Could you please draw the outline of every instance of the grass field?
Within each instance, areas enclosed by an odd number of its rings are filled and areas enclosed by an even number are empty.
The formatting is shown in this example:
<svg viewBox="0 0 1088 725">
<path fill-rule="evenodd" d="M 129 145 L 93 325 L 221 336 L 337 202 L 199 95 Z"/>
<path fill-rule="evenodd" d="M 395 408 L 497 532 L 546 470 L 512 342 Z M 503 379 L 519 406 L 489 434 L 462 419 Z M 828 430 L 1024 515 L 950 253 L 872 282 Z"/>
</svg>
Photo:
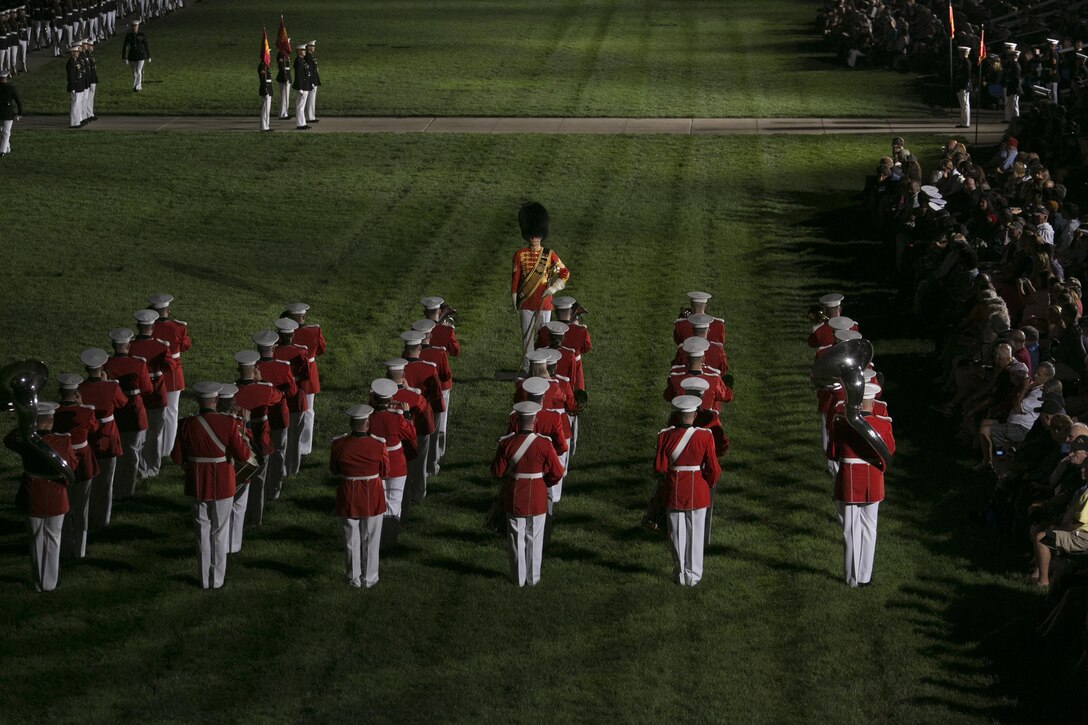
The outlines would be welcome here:
<svg viewBox="0 0 1088 725">
<path fill-rule="evenodd" d="M 233 378 L 232 357 L 292 299 L 306 299 L 329 340 L 318 401 L 316 452 L 229 566 L 226 589 L 208 594 L 197 586 L 190 516 L 176 468 L 168 469 L 140 499 L 120 506 L 111 529 L 92 539 L 88 561 L 62 570 L 61 587 L 50 597 L 29 592 L 25 533 L 6 496 L 0 511 L 0 681 L 7 719 L 104 721 L 221 719 L 251 721 L 620 720 L 985 722 L 1028 715 L 1027 707 L 1047 693 L 1025 667 L 1035 600 L 1009 569 L 1013 556 L 963 519 L 986 489 L 945 456 L 915 374 L 925 342 L 898 337 L 879 270 L 883 253 L 857 233 L 852 196 L 887 139 L 852 137 L 290 137 L 23 133 L 5 171 L 25 180 L 4 211 L 13 219 L 32 219 L 9 250 L 0 332 L 6 358 L 40 356 L 54 372 L 75 368 L 79 349 L 98 344 L 154 291 L 170 290 L 195 342 L 185 364 L 189 380 Z M 570 290 L 588 307 L 595 346 L 586 363 L 591 402 L 539 588 L 519 591 L 507 582 L 504 549 L 480 524 L 494 489 L 486 468 L 509 409 L 511 388 L 493 375 L 516 364 L 517 342 L 506 286 L 517 204 L 528 197 L 542 200 L 554 214 L 552 242 L 573 270 Z M 342 409 L 360 400 L 426 293 L 442 294 L 461 311 L 448 462 L 370 592 L 343 583 L 339 527 L 331 512 L 334 486 L 323 473 L 328 439 L 343 430 Z M 734 445 L 726 463 L 704 581 L 693 591 L 670 584 L 667 544 L 636 527 L 652 484 L 649 461 L 668 407 L 660 399 L 676 308 L 690 287 L 713 291 L 715 312 L 726 318 L 738 397 L 723 415 Z M 804 307 L 827 289 L 844 290 L 886 373 L 900 447 L 882 515 L 875 586 L 852 592 L 841 583 L 841 550 L 812 414 Z M 60 192 L 56 172 L 80 159 L 80 193 Z M 14 492 L 14 461 L 4 453 L 3 491 Z M 940 140 L 910 139 L 917 154 Z"/>
<path fill-rule="evenodd" d="M 153 61 L 145 70 L 145 92 L 133 94 L 129 69 L 120 62 L 120 37 L 98 47 L 98 114 L 257 114 L 256 65 L 262 24 L 274 40 L 281 8 L 294 41 L 317 39 L 322 81 L 317 112 L 329 115 L 444 115 L 717 117 L 866 116 L 915 116 L 929 112 L 919 101 L 915 77 L 878 71 L 848 71 L 825 52 L 813 29 L 816 4 L 806 0 L 670 0 L 662 3 L 643 0 L 397 0 L 356 2 L 312 0 L 283 8 L 254 0 L 204 0 L 146 28 Z M 30 113 L 67 113 L 63 59 L 18 81 Z"/>
</svg>

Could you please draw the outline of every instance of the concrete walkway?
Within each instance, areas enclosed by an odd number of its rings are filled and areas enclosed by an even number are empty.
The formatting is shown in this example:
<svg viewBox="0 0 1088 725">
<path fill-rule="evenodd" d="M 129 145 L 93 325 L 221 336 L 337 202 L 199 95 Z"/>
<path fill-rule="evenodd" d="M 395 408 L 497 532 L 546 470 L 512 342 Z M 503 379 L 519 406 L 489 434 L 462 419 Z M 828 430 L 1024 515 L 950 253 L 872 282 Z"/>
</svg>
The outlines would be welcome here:
<svg viewBox="0 0 1088 725">
<path fill-rule="evenodd" d="M 272 127 L 279 133 L 413 133 L 534 134 L 637 134 L 716 135 L 790 134 L 801 135 L 858 134 L 904 135 L 931 134 L 953 135 L 973 141 L 975 129 L 956 129 L 954 120 L 936 119 L 824 118 L 728 118 L 714 119 L 692 118 L 527 118 L 505 117 L 325 117 L 309 131 L 296 131 L 293 119 L 272 121 Z M 105 117 L 78 130 L 69 129 L 67 116 L 24 116 L 16 130 L 61 130 L 73 133 L 86 133 L 98 131 L 175 132 L 257 132 L 258 118 L 254 117 L 222 116 L 127 116 Z M 997 141 L 1007 126 L 1001 119 L 986 117 L 979 127 L 979 139 L 986 141 Z"/>
</svg>

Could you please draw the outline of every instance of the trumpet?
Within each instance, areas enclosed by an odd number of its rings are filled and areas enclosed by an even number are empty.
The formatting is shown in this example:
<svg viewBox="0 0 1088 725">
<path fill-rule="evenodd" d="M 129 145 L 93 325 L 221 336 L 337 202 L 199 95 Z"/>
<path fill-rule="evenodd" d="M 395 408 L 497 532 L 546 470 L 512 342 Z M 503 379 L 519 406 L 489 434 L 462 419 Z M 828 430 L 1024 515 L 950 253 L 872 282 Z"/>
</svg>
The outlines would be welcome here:
<svg viewBox="0 0 1088 725">
<path fill-rule="evenodd" d="M 440 316 L 436 324 L 440 325 L 447 324 L 450 326 L 454 326 L 456 321 L 453 316 L 457 315 L 457 310 L 444 302 L 440 307 Z"/>
<path fill-rule="evenodd" d="M 586 308 L 576 301 L 572 308 L 570 318 L 571 322 L 582 322 L 583 317 L 589 313 Z"/>
</svg>

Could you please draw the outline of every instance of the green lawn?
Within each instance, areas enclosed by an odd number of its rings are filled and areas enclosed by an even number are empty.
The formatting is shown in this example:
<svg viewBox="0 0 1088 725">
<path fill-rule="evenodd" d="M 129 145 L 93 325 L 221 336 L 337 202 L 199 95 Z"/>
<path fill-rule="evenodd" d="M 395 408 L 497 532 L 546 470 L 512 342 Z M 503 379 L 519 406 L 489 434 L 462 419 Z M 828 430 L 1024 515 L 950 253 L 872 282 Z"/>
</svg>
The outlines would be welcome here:
<svg viewBox="0 0 1088 725">
<path fill-rule="evenodd" d="M 532 0 L 309 0 L 286 9 L 287 27 L 294 41 L 317 39 L 323 85 L 318 98 L 319 115 L 444 115 L 711 117 L 912 116 L 928 113 L 919 101 L 914 77 L 880 71 L 848 70 L 826 53 L 813 27 L 816 4 L 808 0 L 669 0 L 562 0 L 542 3 Z M 100 114 L 257 114 L 256 65 L 262 24 L 274 42 L 280 7 L 256 0 L 204 0 L 146 28 L 152 56 L 141 95 L 132 93 L 129 71 L 120 61 L 120 38 L 98 47 L 99 82 L 97 109 Z M 31 113 L 67 113 L 63 60 L 18 80 Z"/>
<path fill-rule="evenodd" d="M 41 356 L 55 373 L 75 367 L 81 347 L 106 343 L 106 329 L 126 323 L 147 293 L 169 290 L 195 341 L 185 363 L 189 380 L 233 378 L 232 357 L 292 299 L 306 299 L 330 341 L 317 408 L 316 452 L 229 566 L 226 589 L 210 594 L 197 586 L 190 516 L 174 467 L 153 482 L 152 493 L 118 507 L 112 528 L 91 540 L 89 560 L 63 570 L 60 589 L 48 597 L 29 592 L 24 525 L 10 506 L 16 468 L 4 452 L 0 542 L 0 685 L 8 719 L 106 721 L 222 719 L 252 721 L 618 720 L 987 722 L 1019 713 L 1024 651 L 1015 649 L 1030 628 L 1034 599 L 1007 567 L 1016 560 L 963 518 L 986 494 L 985 485 L 929 447 L 939 438 L 914 377 L 924 343 L 891 334 L 874 246 L 849 235 L 852 195 L 887 139 L 848 137 L 486 137 L 145 135 L 23 133 L 4 173 L 23 180 L 4 213 L 22 221 L 8 251 L 0 332 L 6 358 Z M 503 544 L 480 526 L 494 488 L 486 467 L 509 410 L 511 386 L 493 377 L 517 362 L 515 323 L 506 288 L 517 204 L 528 197 L 542 200 L 554 214 L 552 242 L 573 271 L 570 289 L 589 309 L 595 347 L 586 362 L 591 403 L 539 588 L 521 591 L 507 583 Z M 448 464 L 382 568 L 382 582 L 374 591 L 351 590 L 343 581 L 340 537 L 323 457 L 348 405 L 361 400 L 426 293 L 440 293 L 462 312 Z M 653 481 L 648 464 L 668 407 L 660 399 L 676 308 L 690 287 L 713 291 L 715 311 L 726 318 L 738 397 L 723 415 L 734 441 L 718 496 L 717 522 L 703 583 L 689 591 L 670 584 L 667 543 L 636 528 Z M 841 549 L 814 423 L 804 308 L 828 289 L 841 289 L 876 346 L 899 436 L 899 452 L 883 512 L 874 588 L 851 591 L 841 583 Z M 76 158 L 82 185 L 74 193 L 57 180 Z M 912 139 L 915 148 L 937 147 L 938 139 Z"/>
</svg>

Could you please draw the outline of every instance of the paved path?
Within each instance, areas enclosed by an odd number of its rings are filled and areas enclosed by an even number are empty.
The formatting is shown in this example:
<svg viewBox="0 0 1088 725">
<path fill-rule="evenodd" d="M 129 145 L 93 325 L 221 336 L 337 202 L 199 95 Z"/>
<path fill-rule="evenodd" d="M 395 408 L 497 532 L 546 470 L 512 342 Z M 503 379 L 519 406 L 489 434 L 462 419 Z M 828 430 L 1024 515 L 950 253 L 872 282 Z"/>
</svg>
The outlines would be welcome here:
<svg viewBox="0 0 1088 725">
<path fill-rule="evenodd" d="M 816 135 L 843 134 L 880 134 L 885 135 L 950 134 L 974 140 L 975 129 L 955 129 L 955 120 L 931 119 L 774 118 L 770 119 L 742 118 L 703 119 L 699 118 L 529 118 L 499 117 L 325 117 L 308 132 L 295 131 L 293 119 L 272 121 L 274 130 L 292 133 L 384 133 L 571 134 L 670 134 L 674 135 L 785 134 Z M 127 116 L 105 117 L 77 131 L 68 129 L 67 116 L 25 116 L 18 125 L 18 130 L 62 130 L 74 133 L 92 133 L 96 131 L 181 132 L 257 132 L 257 117 L 217 116 Z M 978 129 L 980 140 L 991 141 L 998 139 L 1007 126 L 1002 120 L 987 117 Z"/>
</svg>

